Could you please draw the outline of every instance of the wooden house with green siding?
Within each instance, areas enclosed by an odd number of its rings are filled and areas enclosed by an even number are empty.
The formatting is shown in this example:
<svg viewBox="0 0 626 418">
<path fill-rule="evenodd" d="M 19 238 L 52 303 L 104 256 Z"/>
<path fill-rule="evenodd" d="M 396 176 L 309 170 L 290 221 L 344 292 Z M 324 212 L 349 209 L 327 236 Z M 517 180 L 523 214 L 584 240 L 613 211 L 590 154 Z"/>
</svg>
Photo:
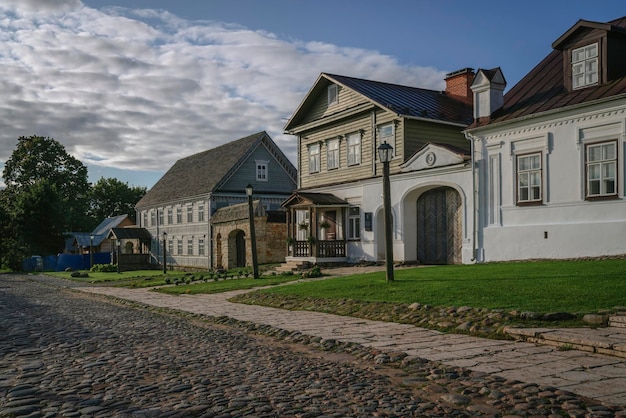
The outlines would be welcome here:
<svg viewBox="0 0 626 418">
<path fill-rule="evenodd" d="M 472 92 L 470 87 L 475 74 L 468 68 L 447 75 L 445 91 L 431 90 L 323 73 L 318 78 L 284 128 L 298 143 L 298 189 L 282 204 L 288 211 L 288 234 L 294 241 L 287 261 L 297 263 L 304 261 L 321 263 L 368 261 L 382 261 L 385 257 L 382 187 L 382 167 L 377 154 L 378 147 L 385 142 L 393 146 L 393 158 L 390 164 L 393 226 L 393 259 L 399 262 L 445 263 L 470 262 L 472 252 L 470 238 L 472 227 L 472 181 L 469 144 L 462 131 L 472 122 Z"/>
</svg>

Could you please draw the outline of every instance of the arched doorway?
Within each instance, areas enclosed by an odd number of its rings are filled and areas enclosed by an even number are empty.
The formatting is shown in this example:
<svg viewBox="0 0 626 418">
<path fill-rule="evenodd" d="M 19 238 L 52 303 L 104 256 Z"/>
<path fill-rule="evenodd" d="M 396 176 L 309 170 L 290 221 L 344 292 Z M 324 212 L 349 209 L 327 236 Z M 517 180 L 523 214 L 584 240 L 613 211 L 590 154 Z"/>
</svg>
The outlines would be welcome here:
<svg viewBox="0 0 626 418">
<path fill-rule="evenodd" d="M 232 268 L 245 267 L 246 263 L 246 252 L 245 233 L 240 229 L 236 229 L 238 230 L 231 231 L 228 237 L 228 265 L 224 268 Z"/>
<path fill-rule="evenodd" d="M 439 187 L 428 191 L 422 194 L 417 201 L 417 259 L 424 264 L 457 264 L 461 262 L 462 240 L 462 218 L 461 197 L 457 191 L 448 187 Z"/>
</svg>

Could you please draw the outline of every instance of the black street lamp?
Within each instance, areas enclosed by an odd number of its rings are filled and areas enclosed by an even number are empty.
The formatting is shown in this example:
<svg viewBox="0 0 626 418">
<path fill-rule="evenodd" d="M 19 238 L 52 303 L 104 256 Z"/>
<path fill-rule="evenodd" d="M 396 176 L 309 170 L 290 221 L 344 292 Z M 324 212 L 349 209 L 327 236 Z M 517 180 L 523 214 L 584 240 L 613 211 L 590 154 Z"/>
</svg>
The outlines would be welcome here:
<svg viewBox="0 0 626 418">
<path fill-rule="evenodd" d="M 383 198 L 384 216 L 385 238 L 386 277 L 387 282 L 394 281 L 393 258 L 392 231 L 391 196 L 390 198 L 390 171 L 389 164 L 392 157 L 393 147 L 385 141 L 384 143 L 379 146 L 378 151 L 380 160 L 383 164 Z"/>
<path fill-rule="evenodd" d="M 163 249 L 163 272 L 164 276 L 167 272 L 166 255 L 166 245 L 167 233 L 165 232 L 162 233 L 163 243 L 162 247 Z"/>
<path fill-rule="evenodd" d="M 250 231 L 251 247 L 252 256 L 253 272 L 253 278 L 258 279 L 259 277 L 257 255 L 256 248 L 256 237 L 255 232 L 253 204 L 252 200 L 253 188 L 250 184 L 245 187 L 246 194 L 248 197 L 249 226 Z"/>
<path fill-rule="evenodd" d="M 116 244 L 117 248 L 117 272 L 119 275 L 120 271 L 120 265 L 121 245 L 121 241 L 118 239 Z"/>
<path fill-rule="evenodd" d="M 93 266 L 93 246 L 94 236 L 92 233 L 90 236 L 90 252 L 89 250 L 90 258 L 90 266 L 89 264 L 90 271 Z"/>
</svg>

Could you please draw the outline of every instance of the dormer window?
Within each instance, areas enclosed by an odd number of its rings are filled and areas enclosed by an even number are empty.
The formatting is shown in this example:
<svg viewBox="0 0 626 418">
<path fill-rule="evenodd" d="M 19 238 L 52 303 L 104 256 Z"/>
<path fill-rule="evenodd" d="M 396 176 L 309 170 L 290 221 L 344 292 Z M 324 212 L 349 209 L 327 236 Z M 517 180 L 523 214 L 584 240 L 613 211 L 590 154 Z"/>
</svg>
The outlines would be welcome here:
<svg viewBox="0 0 626 418">
<path fill-rule="evenodd" d="M 572 88 L 577 89 L 598 84 L 598 43 L 594 43 L 583 47 L 572 50 Z"/>
<path fill-rule="evenodd" d="M 335 84 L 333 84 L 328 86 L 327 94 L 328 100 L 328 106 L 330 106 L 337 103 L 338 101 L 338 86 Z"/>
</svg>

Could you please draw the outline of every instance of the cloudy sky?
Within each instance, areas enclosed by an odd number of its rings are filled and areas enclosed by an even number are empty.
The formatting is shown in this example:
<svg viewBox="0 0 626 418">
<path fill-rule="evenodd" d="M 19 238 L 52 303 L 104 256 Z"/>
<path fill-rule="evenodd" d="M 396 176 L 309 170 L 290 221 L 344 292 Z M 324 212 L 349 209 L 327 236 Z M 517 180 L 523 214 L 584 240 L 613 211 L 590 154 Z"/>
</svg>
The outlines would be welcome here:
<svg viewBox="0 0 626 418">
<path fill-rule="evenodd" d="M 131 185 L 151 187 L 176 160 L 265 129 L 294 163 L 296 149 L 295 138 L 284 134 L 282 128 L 321 72 L 326 72 L 434 89 L 444 89 L 444 74 L 464 67 L 483 68 L 501 67 L 511 87 L 549 53 L 551 43 L 580 19 L 607 21 L 626 14 L 621 0 L 555 0 L 545 1 L 389 0 L 384 2 L 361 0 L 0 0 L 0 170 L 15 148 L 18 136 L 51 136 L 88 167 L 91 182 L 103 177 L 115 177 Z"/>
</svg>

